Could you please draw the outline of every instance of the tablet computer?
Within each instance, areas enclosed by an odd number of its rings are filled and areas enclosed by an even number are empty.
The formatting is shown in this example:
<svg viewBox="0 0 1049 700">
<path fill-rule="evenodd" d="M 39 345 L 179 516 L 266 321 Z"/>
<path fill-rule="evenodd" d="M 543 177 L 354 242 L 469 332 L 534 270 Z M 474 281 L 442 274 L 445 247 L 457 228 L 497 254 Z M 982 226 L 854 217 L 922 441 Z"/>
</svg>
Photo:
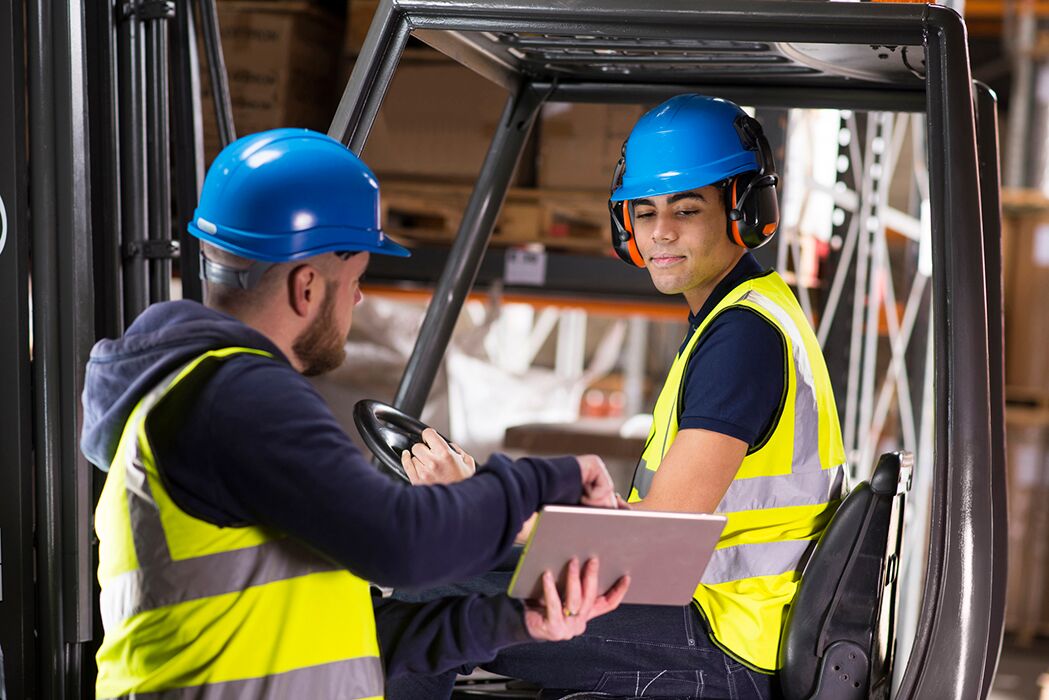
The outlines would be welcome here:
<svg viewBox="0 0 1049 700">
<path fill-rule="evenodd" d="M 509 592 L 510 597 L 538 600 L 542 597 L 542 573 L 548 569 L 557 576 L 560 591 L 571 557 L 577 557 L 581 565 L 596 555 L 600 560 L 599 590 L 606 590 L 625 574 L 631 575 L 631 583 L 623 602 L 633 604 L 688 605 L 701 579 L 726 523 L 726 517 L 718 515 L 605 509 L 574 506 L 545 506 L 540 514 L 510 583 Z"/>
</svg>

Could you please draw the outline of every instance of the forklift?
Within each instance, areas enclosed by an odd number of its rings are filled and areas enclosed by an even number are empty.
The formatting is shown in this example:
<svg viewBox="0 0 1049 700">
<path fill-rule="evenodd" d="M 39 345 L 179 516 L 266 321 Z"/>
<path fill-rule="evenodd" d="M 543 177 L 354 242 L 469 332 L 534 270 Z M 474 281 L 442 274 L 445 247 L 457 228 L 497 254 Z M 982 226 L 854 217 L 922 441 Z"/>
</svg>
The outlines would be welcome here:
<svg viewBox="0 0 1049 700">
<path fill-rule="evenodd" d="M 786 641 L 792 651 L 781 682 L 789 698 L 984 698 L 989 694 L 1001 647 L 1005 606 L 1006 532 L 1001 243 L 996 96 L 971 76 L 964 21 L 947 7 L 914 3 L 733 0 L 381 0 L 328 132 L 360 155 L 409 40 L 421 41 L 505 89 L 509 94 L 452 247 L 434 277 L 434 294 L 393 404 L 406 416 L 420 416 L 464 302 L 482 270 L 495 222 L 540 109 L 548 102 L 650 104 L 690 91 L 761 109 L 814 108 L 924 115 L 931 252 L 932 447 L 928 458 L 893 452 L 859 470 L 870 477 L 847 498 L 810 564 L 835 584 L 803 586 Z M 92 514 L 102 476 L 79 454 L 80 395 L 88 352 L 97 338 L 116 336 L 148 304 L 169 298 L 173 264 L 180 270 L 184 297 L 201 299 L 196 241 L 185 233 L 203 177 L 198 49 L 206 52 L 223 146 L 235 138 L 214 0 L 132 0 L 115 4 L 0 0 L 0 78 L 13 98 L 0 105 L 0 358 L 0 414 L 6 427 L 0 445 L 0 656 L 7 698 L 93 698 L 93 653 L 100 639 Z M 902 551 L 922 564 L 919 586 L 899 586 Z M 903 527 L 912 502 L 927 508 L 927 534 Z M 909 625 L 897 625 L 898 596 L 915 612 Z M 498 697 L 493 691 L 464 688 L 461 696 Z M 553 697 L 535 689 L 512 697 Z M 908 653 L 896 655 L 898 637 Z"/>
</svg>

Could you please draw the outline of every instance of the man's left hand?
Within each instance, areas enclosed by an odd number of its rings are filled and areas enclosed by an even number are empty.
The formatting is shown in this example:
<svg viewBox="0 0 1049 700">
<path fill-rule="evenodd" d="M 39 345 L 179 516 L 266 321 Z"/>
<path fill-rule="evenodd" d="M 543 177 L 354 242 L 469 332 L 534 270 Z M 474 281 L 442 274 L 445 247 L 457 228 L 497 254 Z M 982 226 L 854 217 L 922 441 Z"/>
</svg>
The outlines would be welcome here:
<svg viewBox="0 0 1049 700">
<path fill-rule="evenodd" d="M 599 564 L 596 558 L 588 559 L 580 578 L 580 568 L 578 560 L 573 558 L 569 564 L 563 602 L 557 588 L 553 574 L 547 570 L 543 576 L 543 598 L 539 603 L 526 605 L 525 623 L 529 633 L 534 639 L 542 641 L 561 641 L 573 638 L 583 633 L 589 621 L 617 608 L 622 601 L 630 582 L 629 576 L 622 577 L 607 591 L 598 596 L 598 582 Z"/>
</svg>

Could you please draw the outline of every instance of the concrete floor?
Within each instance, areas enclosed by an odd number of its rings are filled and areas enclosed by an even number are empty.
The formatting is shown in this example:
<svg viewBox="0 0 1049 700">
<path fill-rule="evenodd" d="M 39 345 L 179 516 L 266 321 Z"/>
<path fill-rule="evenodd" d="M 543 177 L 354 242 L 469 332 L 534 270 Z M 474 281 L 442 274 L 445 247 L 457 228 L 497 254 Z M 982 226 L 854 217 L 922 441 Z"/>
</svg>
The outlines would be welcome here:
<svg viewBox="0 0 1049 700">
<path fill-rule="evenodd" d="M 1027 647 L 1019 647 L 1015 641 L 1007 637 L 1005 641 L 997 673 L 989 700 L 1040 700 L 1039 677 L 1043 674 L 1049 674 L 1049 639 L 1039 639 Z"/>
</svg>

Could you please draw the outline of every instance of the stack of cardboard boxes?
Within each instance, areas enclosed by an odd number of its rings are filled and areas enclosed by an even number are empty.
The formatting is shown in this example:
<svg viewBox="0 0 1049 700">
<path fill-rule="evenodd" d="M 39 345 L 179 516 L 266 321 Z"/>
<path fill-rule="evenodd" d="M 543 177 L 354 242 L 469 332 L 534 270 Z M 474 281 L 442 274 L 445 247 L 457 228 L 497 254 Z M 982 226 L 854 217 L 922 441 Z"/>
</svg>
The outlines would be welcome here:
<svg viewBox="0 0 1049 700">
<path fill-rule="evenodd" d="M 341 36 L 341 18 L 323 5 L 299 1 L 222 0 L 218 4 L 219 22 L 236 132 L 241 135 L 283 126 L 304 127 L 326 132 L 339 98 L 335 83 Z M 220 149 L 214 106 L 204 51 L 202 57 L 201 81 L 205 155 L 209 164 Z"/>
<path fill-rule="evenodd" d="M 1044 349 L 1049 334 L 1049 315 L 1041 304 L 1049 294 L 1049 200 L 1039 191 L 1007 191 L 1003 192 L 1003 270 L 1005 305 L 1005 347 L 1007 398 L 1007 465 L 1009 484 L 1009 564 L 1006 629 L 1016 634 L 1022 644 L 1037 635 L 1049 636 L 1049 510 L 1045 507 L 1049 498 L 1049 354 Z"/>
<path fill-rule="evenodd" d="M 406 51 L 373 126 L 363 156 L 391 196 L 391 209 L 400 215 L 391 223 L 395 238 L 449 242 L 458 225 L 455 216 L 404 216 L 405 207 L 443 212 L 466 201 L 509 96 L 506 90 L 426 47 L 414 44 Z M 348 0 L 343 15 L 318 1 L 220 0 L 218 9 L 237 135 L 283 126 L 300 126 L 326 132 L 369 28 L 378 0 Z M 537 243 L 608 255 L 606 198 L 611 177 L 625 137 L 644 109 L 633 105 L 548 104 L 544 107 L 515 173 L 514 188 L 497 231 L 513 233 L 494 237 L 494 243 Z M 201 67 L 206 156 L 209 162 L 220 149 L 206 68 Z"/>
</svg>

